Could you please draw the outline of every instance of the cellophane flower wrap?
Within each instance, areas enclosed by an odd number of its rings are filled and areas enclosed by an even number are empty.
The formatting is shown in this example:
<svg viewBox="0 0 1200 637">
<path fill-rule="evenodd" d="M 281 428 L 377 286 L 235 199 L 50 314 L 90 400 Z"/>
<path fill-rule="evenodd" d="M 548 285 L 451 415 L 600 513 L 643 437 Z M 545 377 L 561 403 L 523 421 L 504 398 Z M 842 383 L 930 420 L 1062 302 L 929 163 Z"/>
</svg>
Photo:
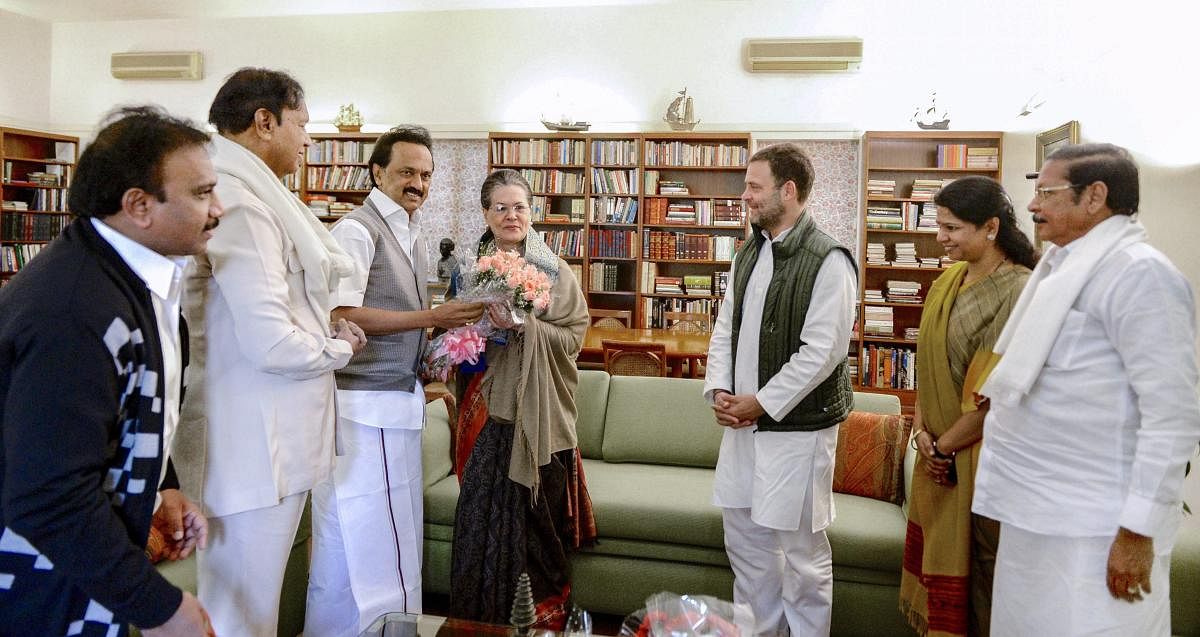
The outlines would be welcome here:
<svg viewBox="0 0 1200 637">
<path fill-rule="evenodd" d="M 532 310 L 542 311 L 549 307 L 551 282 L 547 274 L 527 262 L 516 252 L 498 251 L 493 254 L 479 257 L 474 263 L 464 264 L 460 271 L 461 281 L 456 300 L 502 306 L 519 324 Z M 425 361 L 425 373 L 427 377 L 445 381 L 452 368 L 463 363 L 476 364 L 485 348 L 487 340 L 504 331 L 492 324 L 486 314 L 474 324 L 453 328 L 433 339 L 430 343 Z"/>
</svg>

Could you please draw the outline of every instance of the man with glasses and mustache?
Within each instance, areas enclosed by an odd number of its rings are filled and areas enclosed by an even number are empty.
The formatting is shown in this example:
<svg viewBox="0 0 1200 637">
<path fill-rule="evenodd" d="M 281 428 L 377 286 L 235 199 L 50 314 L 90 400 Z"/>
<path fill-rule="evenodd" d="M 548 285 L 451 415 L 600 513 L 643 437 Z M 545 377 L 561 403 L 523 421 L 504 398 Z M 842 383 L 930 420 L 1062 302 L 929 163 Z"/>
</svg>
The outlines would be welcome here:
<svg viewBox="0 0 1200 637">
<path fill-rule="evenodd" d="M 305 633 L 332 637 L 357 635 L 379 615 L 391 611 L 421 613 L 421 565 L 423 530 L 421 439 L 426 401 L 419 375 L 428 327 L 454 328 L 480 318 L 483 304 L 451 301 L 430 310 L 427 284 L 430 272 L 428 250 L 420 229 L 420 207 L 427 199 L 434 170 L 431 135 L 424 127 L 406 125 L 393 128 L 379 137 L 368 163 L 373 186 L 363 205 L 345 216 L 332 230 L 333 236 L 356 263 L 356 274 L 340 282 L 333 317 L 357 323 L 370 337 L 367 347 L 337 374 L 339 411 L 338 432 L 341 452 L 332 475 L 313 489 L 314 546 Z"/>
<path fill-rule="evenodd" d="M 856 294 L 856 268 L 849 251 L 817 227 L 806 208 L 814 180 L 814 169 L 807 155 L 795 144 L 777 144 L 755 152 L 747 166 L 743 196 L 754 231 L 734 258 L 728 290 L 719 312 L 710 345 L 704 391 L 724 432 L 715 474 L 713 503 L 722 509 L 726 548 L 735 577 L 734 601 L 750 604 L 756 616 L 755 635 L 828 635 L 830 631 L 833 577 L 831 548 L 824 529 L 833 521 L 832 484 L 838 425 L 850 413 L 853 397 L 846 362 Z"/>
<path fill-rule="evenodd" d="M 1200 439 L 1194 298 L 1187 280 L 1163 254 L 1148 244 L 1145 230 L 1136 218 L 1139 202 L 1138 170 L 1127 150 L 1106 143 L 1066 146 L 1052 154 L 1036 175 L 1035 196 L 1028 206 L 1042 239 L 1053 243 L 1034 270 L 994 348 L 1001 359 L 979 392 L 992 400 L 986 419 L 973 503 L 974 512 L 1002 522 L 993 585 L 992 635 L 1170 635 L 1169 571 L 1170 554 L 1182 514 L 1181 493 L 1185 465 Z"/>
</svg>

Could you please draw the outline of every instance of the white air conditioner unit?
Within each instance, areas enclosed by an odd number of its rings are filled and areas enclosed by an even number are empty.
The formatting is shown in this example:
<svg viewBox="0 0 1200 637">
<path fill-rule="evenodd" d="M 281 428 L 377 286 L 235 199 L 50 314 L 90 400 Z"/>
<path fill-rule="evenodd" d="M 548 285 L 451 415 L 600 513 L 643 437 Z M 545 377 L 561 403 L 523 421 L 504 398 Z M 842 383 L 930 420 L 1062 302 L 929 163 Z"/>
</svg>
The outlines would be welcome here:
<svg viewBox="0 0 1200 637">
<path fill-rule="evenodd" d="M 751 72 L 833 72 L 857 70 L 862 60 L 862 39 L 853 37 L 837 38 L 818 38 L 772 39 L 747 39 L 743 51 L 743 58 L 746 69 Z"/>
<path fill-rule="evenodd" d="M 196 51 L 188 52 L 137 52 L 115 53 L 111 55 L 111 74 L 116 79 L 182 80 L 199 80 L 203 78 L 203 64 L 201 52 Z"/>
</svg>

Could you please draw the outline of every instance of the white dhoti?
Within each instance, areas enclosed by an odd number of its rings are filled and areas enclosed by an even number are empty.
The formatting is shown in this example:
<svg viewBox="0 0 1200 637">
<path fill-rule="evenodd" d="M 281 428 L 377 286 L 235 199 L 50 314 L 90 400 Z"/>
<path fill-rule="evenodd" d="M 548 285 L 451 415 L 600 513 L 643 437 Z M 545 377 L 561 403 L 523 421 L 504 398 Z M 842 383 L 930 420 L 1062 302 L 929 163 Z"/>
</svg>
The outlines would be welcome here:
<svg viewBox="0 0 1200 637">
<path fill-rule="evenodd" d="M 302 515 L 308 493 L 298 493 L 285 498 L 277 505 L 230 515 L 208 518 L 208 548 L 197 552 L 198 598 L 209 614 L 214 630 L 218 635 L 236 637 L 275 637 L 277 633 L 281 589 L 288 560 Z"/>
<path fill-rule="evenodd" d="M 332 478 L 313 488 L 313 555 L 307 603 L 305 634 L 323 637 L 356 636 L 378 616 L 387 612 L 421 613 L 421 575 L 423 532 L 421 429 L 382 429 L 339 418 L 339 431 L 343 455 L 338 457 Z"/>
<path fill-rule="evenodd" d="M 1037 534 L 1006 524 L 1002 524 L 993 585 L 991 634 L 995 637 L 1025 637 L 1042 635 L 1060 637 L 1080 635 L 1123 637 L 1136 635 L 1140 637 L 1168 636 L 1170 631 L 1169 577 L 1170 547 L 1157 547 L 1151 573 L 1151 593 L 1143 593 L 1143 601 L 1132 603 L 1112 597 L 1107 587 L 1107 563 L 1113 537 L 1066 537 Z"/>
</svg>

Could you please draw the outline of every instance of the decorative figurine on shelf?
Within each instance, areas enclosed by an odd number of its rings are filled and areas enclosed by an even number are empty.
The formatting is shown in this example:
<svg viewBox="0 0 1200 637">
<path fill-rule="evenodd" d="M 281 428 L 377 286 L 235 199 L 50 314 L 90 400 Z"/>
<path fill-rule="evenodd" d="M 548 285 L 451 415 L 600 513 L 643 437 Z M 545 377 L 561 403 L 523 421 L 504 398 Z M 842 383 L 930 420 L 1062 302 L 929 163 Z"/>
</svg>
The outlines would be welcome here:
<svg viewBox="0 0 1200 637">
<path fill-rule="evenodd" d="M 673 131 L 692 131 L 699 120 L 695 119 L 693 98 L 687 95 L 686 86 L 669 105 L 664 119 Z"/>
<path fill-rule="evenodd" d="M 341 106 L 333 123 L 341 133 L 359 132 L 364 122 L 363 116 L 356 108 L 352 102 Z"/>
<path fill-rule="evenodd" d="M 450 280 L 459 264 L 458 259 L 452 254 L 456 246 L 452 239 L 447 237 L 441 239 L 439 246 L 441 258 L 438 262 L 437 271 L 438 280 L 443 284 L 449 284 Z"/>
<path fill-rule="evenodd" d="M 931 92 L 928 105 L 924 108 L 918 107 L 910 119 L 916 123 L 919 128 L 926 130 L 948 130 L 950 121 L 946 110 L 939 110 L 936 104 L 936 92 Z"/>
<path fill-rule="evenodd" d="M 564 100 L 561 94 L 556 92 L 551 104 L 550 112 L 560 112 L 559 117 L 555 120 L 548 119 L 543 112 L 539 117 L 541 122 L 548 130 L 557 131 L 587 131 L 590 127 L 590 122 L 584 121 L 576 121 L 569 113 L 575 110 L 570 100 Z"/>
</svg>

